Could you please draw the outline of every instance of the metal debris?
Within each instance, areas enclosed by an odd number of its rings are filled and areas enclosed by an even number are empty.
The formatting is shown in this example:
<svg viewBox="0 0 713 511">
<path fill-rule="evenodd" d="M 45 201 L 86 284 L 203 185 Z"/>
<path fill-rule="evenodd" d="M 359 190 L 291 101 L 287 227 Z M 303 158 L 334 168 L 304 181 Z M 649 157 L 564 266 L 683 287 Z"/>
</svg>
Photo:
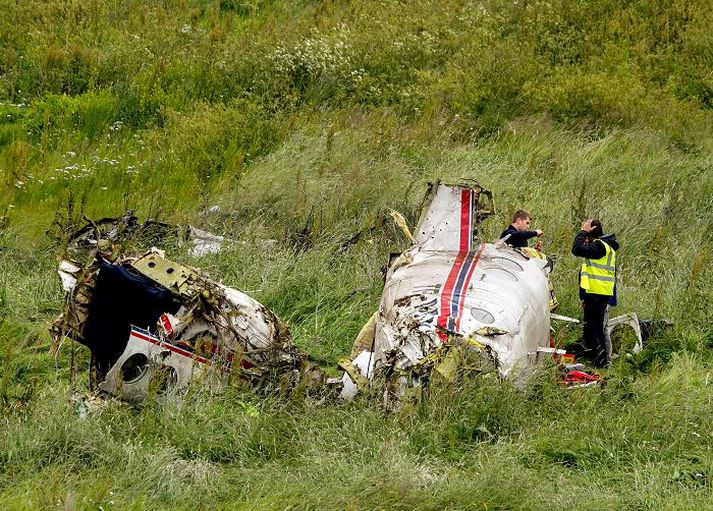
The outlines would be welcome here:
<svg viewBox="0 0 713 511">
<path fill-rule="evenodd" d="M 639 353 L 643 348 L 643 342 L 641 329 L 639 320 L 636 313 L 628 313 L 617 317 L 608 319 L 605 331 L 607 343 L 607 350 L 611 355 L 612 351 L 611 333 L 618 325 L 625 325 L 631 327 L 636 335 L 637 341 L 631 350 L 633 354 Z"/>
<path fill-rule="evenodd" d="M 344 369 L 342 397 L 350 397 L 368 381 L 379 375 L 385 376 L 389 382 L 386 400 L 405 395 L 415 388 L 423 386 L 435 373 L 447 379 L 453 378 L 457 368 L 467 363 L 479 371 L 490 371 L 517 379 L 527 378 L 535 364 L 546 356 L 541 349 L 550 347 L 550 323 L 548 275 L 551 266 L 547 260 L 531 257 L 503 243 L 486 243 L 479 240 L 478 227 L 481 220 L 493 212 L 491 193 L 477 184 L 451 185 L 436 183 L 429 186 L 411 249 L 391 258 L 380 306 L 376 316 L 371 343 L 364 340 L 372 328 L 368 323 L 360 335 L 351 360 L 340 364 Z"/>
<path fill-rule="evenodd" d="M 322 382 L 322 372 L 304 355 L 298 352 L 285 325 L 269 310 L 246 294 L 213 281 L 199 270 L 166 259 L 162 251 L 154 248 L 137 256 L 129 249 L 148 233 L 130 215 L 116 219 L 105 219 L 89 224 L 72 237 L 59 269 L 66 295 L 64 311 L 52 324 L 51 331 L 57 350 L 66 336 L 91 349 L 90 382 L 92 386 L 131 401 L 142 401 L 153 391 L 162 393 L 179 391 L 195 380 L 223 382 L 232 375 L 258 386 L 289 390 L 299 386 L 311 387 Z M 153 223 L 153 234 L 164 236 L 172 231 L 169 225 Z"/>
<path fill-rule="evenodd" d="M 208 254 L 219 253 L 222 249 L 223 244 L 226 243 L 226 238 L 222 236 L 217 235 L 204 231 L 192 226 L 189 226 L 188 231 L 188 236 L 191 244 L 190 255 L 193 257 L 200 257 Z"/>
<path fill-rule="evenodd" d="M 395 223 L 400 229 L 407 238 L 412 242 L 416 241 L 413 236 L 403 215 L 397 211 L 390 209 L 389 214 Z"/>
<path fill-rule="evenodd" d="M 637 341 L 631 349 L 631 353 L 636 354 L 642 351 L 644 347 L 645 338 L 643 334 L 647 325 L 651 324 L 651 320 L 639 320 L 637 314 L 632 312 L 611 318 L 608 318 L 605 330 L 607 345 L 607 349 L 610 354 L 621 352 L 620 347 L 612 345 L 612 340 L 611 335 L 615 328 L 622 326 L 627 326 L 632 329 L 636 337 Z M 574 318 L 557 314 L 552 314 L 550 318 L 560 321 L 577 324 L 581 323 L 579 319 Z"/>
</svg>

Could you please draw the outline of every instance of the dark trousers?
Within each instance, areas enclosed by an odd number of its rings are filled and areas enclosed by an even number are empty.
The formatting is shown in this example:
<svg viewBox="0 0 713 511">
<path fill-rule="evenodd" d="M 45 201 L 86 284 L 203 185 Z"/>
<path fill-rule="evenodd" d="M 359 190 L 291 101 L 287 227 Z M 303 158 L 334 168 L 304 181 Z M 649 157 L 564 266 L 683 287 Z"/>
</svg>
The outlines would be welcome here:
<svg viewBox="0 0 713 511">
<path fill-rule="evenodd" d="M 599 295 L 585 295 L 582 301 L 584 315 L 583 332 L 583 343 L 586 351 L 582 354 L 591 361 L 592 365 L 596 368 L 604 367 L 608 364 L 608 360 L 610 355 L 608 348 L 608 341 L 605 330 L 608 315 L 607 311 L 608 301 L 607 297 Z"/>
</svg>

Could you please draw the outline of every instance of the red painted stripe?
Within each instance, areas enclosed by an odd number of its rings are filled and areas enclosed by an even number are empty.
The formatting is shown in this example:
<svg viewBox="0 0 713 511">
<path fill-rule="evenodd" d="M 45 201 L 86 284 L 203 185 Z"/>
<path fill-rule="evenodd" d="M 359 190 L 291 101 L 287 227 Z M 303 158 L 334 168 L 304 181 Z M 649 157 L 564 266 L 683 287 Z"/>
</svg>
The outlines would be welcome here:
<svg viewBox="0 0 713 511">
<path fill-rule="evenodd" d="M 450 315 L 450 308 L 453 288 L 458 274 L 463 263 L 466 253 L 459 252 L 451 269 L 442 293 L 441 296 L 441 311 L 437 323 L 443 330 L 447 330 L 447 322 Z M 440 329 L 437 334 L 441 340 L 445 341 L 448 335 Z"/>
<path fill-rule="evenodd" d="M 471 201 L 472 195 L 472 190 L 468 189 L 461 189 L 461 209 L 460 248 L 459 252 L 466 252 L 470 250 L 472 240 L 471 231 L 471 224 L 470 226 L 472 207 Z"/>
<path fill-rule="evenodd" d="M 179 348 L 174 345 L 168 343 L 164 343 L 158 340 L 145 335 L 136 331 L 132 331 L 131 336 L 135 337 L 142 340 L 167 349 L 173 352 L 188 358 L 194 359 L 203 364 L 208 364 L 210 361 L 205 358 L 195 354 Z"/>
<path fill-rule="evenodd" d="M 440 314 L 437 320 L 437 325 L 442 328 L 437 330 L 438 338 L 444 342 L 447 338 L 446 330 L 449 316 L 453 290 L 459 273 L 464 260 L 470 248 L 471 240 L 471 232 L 472 190 L 468 189 L 461 189 L 460 237 L 460 244 L 459 251 L 447 278 L 441 296 L 441 303 Z"/>
<path fill-rule="evenodd" d="M 157 339 L 147 336 L 139 332 L 131 330 L 131 336 L 148 342 L 159 346 L 161 345 L 161 342 Z"/>
<path fill-rule="evenodd" d="M 475 258 L 469 269 L 465 282 L 464 282 L 462 294 L 465 295 L 466 291 L 467 293 L 468 286 L 475 268 L 477 265 L 484 249 L 485 245 L 481 243 Z M 462 315 L 464 310 L 463 303 L 461 302 L 456 322 L 456 328 L 460 330 L 460 324 Z"/>
<path fill-rule="evenodd" d="M 167 349 L 178 354 L 188 358 L 195 359 L 200 363 L 212 365 L 212 361 L 186 350 L 183 350 L 171 344 L 162 342 L 158 339 L 146 335 L 133 329 L 131 332 L 131 336 L 136 338 Z M 246 369 L 254 368 L 255 364 L 244 358 L 240 360 L 240 367 Z M 234 353 L 230 352 L 226 354 L 226 359 L 228 363 L 232 364 L 234 357 Z M 216 345 L 211 343 L 210 347 L 213 354 L 222 350 Z M 221 367 L 225 372 L 229 372 L 230 368 Z"/>
</svg>

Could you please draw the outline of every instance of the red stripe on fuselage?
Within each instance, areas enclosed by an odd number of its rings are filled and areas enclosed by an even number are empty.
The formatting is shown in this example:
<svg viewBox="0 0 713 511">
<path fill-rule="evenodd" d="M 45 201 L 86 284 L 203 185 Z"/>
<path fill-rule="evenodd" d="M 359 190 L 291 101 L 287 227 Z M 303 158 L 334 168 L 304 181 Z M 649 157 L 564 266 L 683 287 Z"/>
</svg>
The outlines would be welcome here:
<svg viewBox="0 0 713 511">
<path fill-rule="evenodd" d="M 460 236 L 460 248 L 459 252 L 463 252 L 467 253 L 470 250 L 472 241 L 471 221 L 472 205 L 472 190 L 468 189 L 461 189 L 461 212 L 460 217 L 461 221 Z"/>
<path fill-rule="evenodd" d="M 462 287 L 461 295 L 462 294 L 464 300 L 468 287 L 468 286 L 475 268 L 477 265 L 484 249 L 485 245 L 481 243 L 480 248 L 479 248 L 474 260 L 468 270 L 468 274 Z M 456 329 L 459 330 L 460 326 L 461 319 L 464 309 L 462 301 L 459 306 L 459 310 L 456 322 Z"/>
<path fill-rule="evenodd" d="M 145 341 L 167 349 L 173 352 L 188 358 L 194 359 L 201 363 L 206 364 L 210 362 L 205 358 L 182 349 L 168 343 L 164 343 L 159 340 L 146 335 L 135 330 L 132 329 L 131 336 Z"/>
<path fill-rule="evenodd" d="M 448 330 L 448 320 L 450 316 L 451 303 L 454 287 L 465 257 L 470 249 L 472 236 L 471 222 L 472 206 L 472 190 L 468 189 L 461 189 L 460 228 L 460 238 L 459 251 L 448 276 L 441 295 L 441 301 L 440 314 L 437 321 L 438 328 L 437 333 L 441 341 L 447 340 L 447 335 L 444 330 Z"/>
<path fill-rule="evenodd" d="M 180 355 L 196 360 L 200 363 L 212 365 L 212 361 L 206 358 L 186 350 L 184 350 L 172 344 L 163 342 L 158 339 L 137 330 L 131 330 L 131 336 L 136 338 L 167 349 Z M 244 369 L 249 369 L 255 367 L 255 364 L 244 358 L 240 360 L 240 367 Z M 230 352 L 226 354 L 226 359 L 229 364 L 232 364 L 234 357 L 234 353 Z M 210 346 L 213 355 L 220 350 L 218 346 L 214 344 Z M 222 367 L 221 370 L 226 372 L 230 369 Z"/>
</svg>

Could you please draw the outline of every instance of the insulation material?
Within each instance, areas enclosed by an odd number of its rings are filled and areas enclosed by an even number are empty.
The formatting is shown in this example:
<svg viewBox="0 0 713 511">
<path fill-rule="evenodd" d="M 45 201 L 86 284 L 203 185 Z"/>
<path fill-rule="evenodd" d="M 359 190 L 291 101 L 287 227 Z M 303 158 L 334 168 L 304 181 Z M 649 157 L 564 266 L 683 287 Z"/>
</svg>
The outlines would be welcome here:
<svg viewBox="0 0 713 511">
<path fill-rule="evenodd" d="M 205 255 L 217 253 L 221 251 L 224 242 L 226 241 L 224 237 L 219 235 L 216 235 L 189 225 L 189 240 L 191 244 L 190 255 L 193 257 L 201 257 Z"/>
<path fill-rule="evenodd" d="M 81 271 L 81 267 L 67 260 L 61 260 L 58 271 L 62 284 L 63 290 L 66 292 L 70 292 L 77 282 L 77 274 Z"/>
</svg>

